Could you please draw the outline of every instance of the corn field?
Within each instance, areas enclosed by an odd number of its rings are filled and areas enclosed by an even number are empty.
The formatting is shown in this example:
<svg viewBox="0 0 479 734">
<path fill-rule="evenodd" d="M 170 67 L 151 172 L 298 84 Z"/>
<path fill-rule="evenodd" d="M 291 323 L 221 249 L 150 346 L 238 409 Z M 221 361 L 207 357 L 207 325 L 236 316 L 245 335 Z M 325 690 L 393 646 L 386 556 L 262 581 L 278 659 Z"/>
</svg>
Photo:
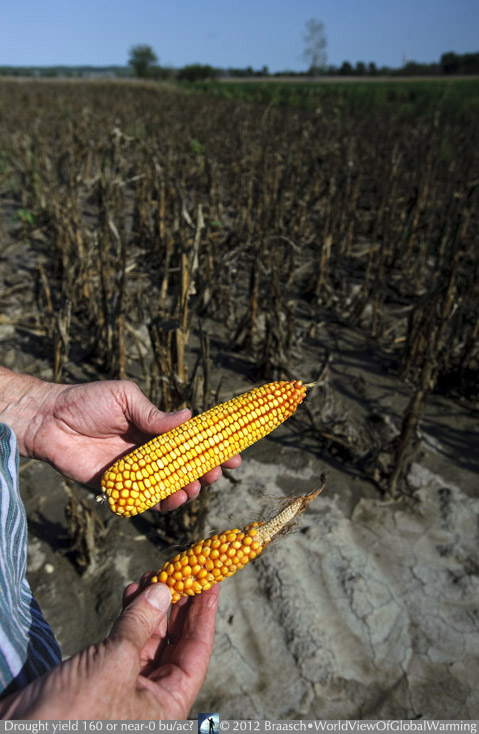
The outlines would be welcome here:
<svg viewBox="0 0 479 734">
<path fill-rule="evenodd" d="M 332 95 L 315 109 L 251 104 L 154 85 L 125 82 L 0 81 L 0 252 L 3 272 L 0 295 L 1 312 L 17 286 L 9 254 L 20 247 L 32 288 L 22 290 L 22 308 L 14 320 L 34 356 L 48 361 L 54 381 L 118 378 L 134 379 L 164 411 L 191 405 L 196 412 L 214 405 L 221 385 L 211 375 L 221 373 L 221 355 L 252 383 L 275 378 L 318 380 L 324 367 L 319 357 L 313 374 L 303 373 L 299 350 L 306 344 L 314 348 L 313 325 L 325 322 L 331 329 L 356 328 L 388 355 L 391 368 L 407 383 L 411 398 L 399 432 L 388 447 L 390 462 L 384 489 L 396 492 L 405 456 L 416 431 L 424 401 L 433 390 L 442 390 L 475 407 L 479 393 L 479 238 L 479 117 L 466 107 L 457 115 L 439 101 L 431 115 L 397 105 L 372 107 L 367 114 L 344 114 Z M 311 409 L 307 416 L 322 450 L 332 447 L 316 411 Z"/>
</svg>

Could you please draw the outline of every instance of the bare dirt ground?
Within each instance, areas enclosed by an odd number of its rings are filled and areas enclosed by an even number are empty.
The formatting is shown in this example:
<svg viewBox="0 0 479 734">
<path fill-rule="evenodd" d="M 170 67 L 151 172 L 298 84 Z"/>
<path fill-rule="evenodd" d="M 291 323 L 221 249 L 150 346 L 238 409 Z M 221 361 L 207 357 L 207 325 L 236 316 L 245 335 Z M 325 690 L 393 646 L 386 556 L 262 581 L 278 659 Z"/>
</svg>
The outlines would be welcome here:
<svg viewBox="0 0 479 734">
<path fill-rule="evenodd" d="M 418 451 L 410 459 L 404 495 L 388 500 L 363 468 L 368 459 L 368 447 L 396 433 L 410 393 L 390 368 L 389 357 L 359 331 L 320 320 L 313 304 L 303 315 L 303 338 L 298 341 L 291 370 L 306 382 L 320 372 L 322 377 L 294 418 L 244 453 L 242 466 L 230 477 L 222 477 L 209 497 L 205 532 L 234 527 L 266 515 L 282 497 L 316 487 L 321 473 L 326 472 L 327 488 L 302 517 L 296 530 L 236 576 L 222 584 L 218 624 L 210 673 L 193 711 L 220 711 L 222 718 L 478 718 L 479 566 L 477 411 L 453 398 L 432 395 L 423 417 Z M 98 506 L 91 490 L 68 483 L 48 466 L 26 460 L 21 465 L 21 484 L 30 524 L 29 581 L 67 657 L 106 634 L 118 611 L 124 586 L 162 563 L 174 550 L 166 526 L 150 513 L 125 521 Z M 50 357 L 28 314 L 35 265 L 31 249 L 20 239 L 0 240 L 1 271 L 0 362 L 13 369 L 51 379 Z M 220 400 L 251 387 L 248 365 L 228 350 L 224 326 L 207 322 L 211 337 L 212 385 L 221 383 Z M 318 442 L 307 410 L 320 414 L 332 440 Z M 88 362 L 73 367 L 68 378 L 81 381 L 95 378 Z"/>
</svg>

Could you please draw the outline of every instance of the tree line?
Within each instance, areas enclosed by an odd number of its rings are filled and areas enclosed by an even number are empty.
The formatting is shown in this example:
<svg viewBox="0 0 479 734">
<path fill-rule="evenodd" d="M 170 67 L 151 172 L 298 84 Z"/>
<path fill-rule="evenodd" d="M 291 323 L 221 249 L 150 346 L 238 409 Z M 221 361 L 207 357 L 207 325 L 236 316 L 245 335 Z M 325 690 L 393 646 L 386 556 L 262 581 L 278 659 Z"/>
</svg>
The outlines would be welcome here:
<svg viewBox="0 0 479 734">
<path fill-rule="evenodd" d="M 246 78 L 291 76 L 295 77 L 324 76 L 431 76 L 454 75 L 472 75 L 479 74 L 479 52 L 460 54 L 449 52 L 442 54 L 439 62 L 427 63 L 408 61 L 398 68 L 383 66 L 379 67 L 373 62 L 358 61 L 354 65 L 348 61 L 344 61 L 340 66 L 318 64 L 311 53 L 312 61 L 308 71 L 296 71 L 286 70 L 271 74 L 267 65 L 255 70 L 252 66 L 233 68 L 216 68 L 206 64 L 191 64 L 178 69 L 165 68 L 157 65 L 156 54 L 150 64 L 145 65 L 142 56 L 142 49 L 152 58 L 142 45 L 131 50 L 129 63 L 134 75 L 140 78 L 168 78 L 191 82 L 217 78 Z"/>
<path fill-rule="evenodd" d="M 150 46 L 140 45 L 131 49 L 128 65 L 103 67 L 93 66 L 69 66 L 63 65 L 44 67 L 34 67 L 0 66 L 0 75 L 9 76 L 40 77 L 133 77 L 157 80 L 173 80 L 193 82 L 209 79 L 230 78 L 239 78 L 290 77 L 307 78 L 313 76 L 373 77 L 388 76 L 438 76 L 475 75 L 479 74 L 479 52 L 460 54 L 451 51 L 443 54 L 438 62 L 428 63 L 409 61 L 397 68 L 385 66 L 379 67 L 373 62 L 358 61 L 354 64 L 345 60 L 340 66 L 332 65 L 325 65 L 320 68 L 312 64 L 308 70 L 302 71 L 285 70 L 271 73 L 266 65 L 254 70 L 253 66 L 220 68 L 205 64 L 192 64 L 179 68 L 161 66 L 155 53 Z"/>
</svg>

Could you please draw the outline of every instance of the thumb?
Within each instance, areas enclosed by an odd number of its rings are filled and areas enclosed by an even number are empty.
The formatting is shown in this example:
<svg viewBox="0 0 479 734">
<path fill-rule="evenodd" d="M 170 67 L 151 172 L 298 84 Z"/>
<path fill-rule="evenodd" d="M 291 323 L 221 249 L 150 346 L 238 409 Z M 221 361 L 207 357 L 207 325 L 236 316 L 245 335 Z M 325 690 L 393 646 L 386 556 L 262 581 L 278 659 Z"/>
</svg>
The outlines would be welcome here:
<svg viewBox="0 0 479 734">
<path fill-rule="evenodd" d="M 140 651 L 156 631 L 160 623 L 165 617 L 171 603 L 171 594 L 169 588 L 164 584 L 158 583 L 151 585 L 137 596 L 122 612 L 114 624 L 110 634 L 112 638 L 127 640 L 134 643 L 135 647 Z"/>
<path fill-rule="evenodd" d="M 150 412 L 148 423 L 145 421 L 142 429 L 144 432 L 156 434 L 163 433 L 172 430 L 191 418 L 191 411 L 188 409 L 184 409 L 174 412 L 163 412 L 156 408 Z"/>
<path fill-rule="evenodd" d="M 138 389 L 127 393 L 126 398 L 126 415 L 135 425 L 139 429 L 146 434 L 159 434 L 170 430 L 182 424 L 191 417 L 191 410 L 185 409 L 175 412 L 164 412 L 160 410 Z"/>
</svg>

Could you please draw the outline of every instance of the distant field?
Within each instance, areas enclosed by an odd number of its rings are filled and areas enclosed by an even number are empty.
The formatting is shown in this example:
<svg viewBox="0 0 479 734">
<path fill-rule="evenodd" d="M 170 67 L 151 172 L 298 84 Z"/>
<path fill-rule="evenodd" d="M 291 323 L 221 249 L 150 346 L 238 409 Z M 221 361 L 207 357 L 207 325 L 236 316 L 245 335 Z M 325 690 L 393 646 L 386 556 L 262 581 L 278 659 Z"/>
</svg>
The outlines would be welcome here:
<svg viewBox="0 0 479 734">
<path fill-rule="evenodd" d="M 479 78 L 384 79 L 376 78 L 360 79 L 356 78 L 326 79 L 319 81 L 304 81 L 272 79 L 258 81 L 242 80 L 198 82 L 184 85 L 187 89 L 199 91 L 229 99 L 278 106 L 293 106 L 314 108 L 322 104 L 333 104 L 336 108 L 351 113 L 373 107 L 398 107 L 416 114 L 435 108 L 439 103 L 457 112 L 471 107 L 477 111 L 479 106 Z"/>
</svg>

